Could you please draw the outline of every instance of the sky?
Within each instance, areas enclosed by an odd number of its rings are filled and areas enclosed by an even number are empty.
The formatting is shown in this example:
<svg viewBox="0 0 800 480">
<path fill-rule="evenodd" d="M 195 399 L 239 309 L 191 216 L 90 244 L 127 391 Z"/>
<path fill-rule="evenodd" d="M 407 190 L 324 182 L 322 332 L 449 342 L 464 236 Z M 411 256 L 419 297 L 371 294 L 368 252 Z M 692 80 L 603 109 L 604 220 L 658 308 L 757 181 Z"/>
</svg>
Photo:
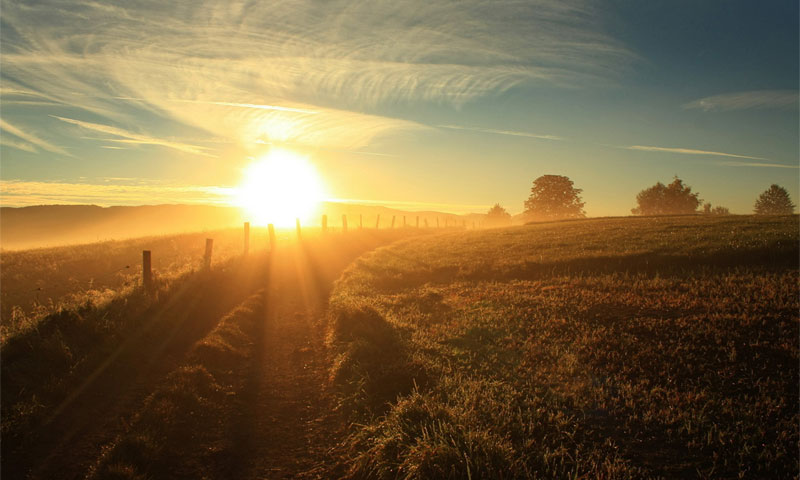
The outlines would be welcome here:
<svg viewBox="0 0 800 480">
<path fill-rule="evenodd" d="M 588 216 L 628 215 L 640 190 L 678 176 L 711 205 L 728 207 L 732 213 L 751 213 L 756 197 L 774 183 L 785 187 L 796 204 L 800 195 L 798 171 L 798 1 L 598 1 L 547 0 L 494 2 L 474 0 L 268 1 L 0 1 L 0 203 L 4 206 L 87 203 L 105 205 L 181 203 L 226 204 L 252 163 L 274 148 L 288 149 L 307 158 L 323 179 L 326 198 L 410 209 L 433 209 L 455 213 L 484 212 L 497 202 L 513 213 L 520 213 L 534 180 L 544 174 L 567 175 L 581 190 Z"/>
</svg>

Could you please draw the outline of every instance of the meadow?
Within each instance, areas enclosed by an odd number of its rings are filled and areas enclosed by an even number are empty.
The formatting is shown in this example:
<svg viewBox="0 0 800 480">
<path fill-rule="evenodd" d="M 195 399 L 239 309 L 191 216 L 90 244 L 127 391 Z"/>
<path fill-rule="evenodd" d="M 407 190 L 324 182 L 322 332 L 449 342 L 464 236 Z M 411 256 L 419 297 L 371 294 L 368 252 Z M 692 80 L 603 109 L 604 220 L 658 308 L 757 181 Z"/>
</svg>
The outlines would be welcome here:
<svg viewBox="0 0 800 480">
<path fill-rule="evenodd" d="M 316 303 L 326 299 L 329 287 L 343 267 L 363 252 L 415 233 L 398 229 L 354 231 L 350 234 L 307 232 L 299 244 L 288 231 L 279 235 L 275 252 L 251 241 L 251 254 L 244 256 L 231 244 L 228 257 L 215 261 L 210 269 L 179 269 L 171 275 L 162 275 L 151 292 L 145 292 L 139 281 L 102 302 L 85 301 L 39 317 L 5 337 L 0 354 L 2 389 L 2 452 L 4 476 L 11 478 L 83 478 L 95 462 L 102 466 L 107 455 L 143 427 L 141 416 L 153 420 L 143 428 L 162 431 L 176 428 L 201 442 L 209 437 L 194 420 L 186 424 L 186 414 L 202 416 L 217 425 L 222 419 L 214 416 L 225 403 L 217 405 L 201 402 L 205 411 L 197 411 L 192 382 L 203 382 L 209 371 L 227 378 L 222 384 L 229 388 L 253 360 L 254 331 L 264 327 L 256 312 L 263 312 L 264 292 L 280 287 L 287 295 L 271 299 L 270 306 L 302 294 Z M 135 466 L 112 464 L 97 475 L 103 478 L 137 467 L 156 477 L 182 471 L 192 479 L 208 468 L 199 464 L 187 474 L 183 456 L 168 454 L 177 448 L 169 434 L 156 445 L 167 453 L 160 464 L 154 456 L 140 452 Z M 163 409 L 148 417 L 142 412 L 166 391 L 175 391 L 183 403 L 172 408 L 179 413 L 166 414 Z M 68 254 L 81 249 L 98 251 L 109 248 L 104 244 L 64 249 Z M 129 249 L 155 244 L 151 239 L 124 242 Z M 168 244 L 205 237 L 198 235 L 160 239 Z M 208 445 L 184 442 L 180 445 L 202 449 Z M 194 255 L 187 255 L 188 262 L 196 263 Z M 236 350 L 250 354 L 236 356 Z"/>
<path fill-rule="evenodd" d="M 332 350 L 331 381 L 338 387 L 339 406 L 356 426 L 349 434 L 342 464 L 348 478 L 794 478 L 798 473 L 798 309 L 798 217 L 692 216 L 585 220 L 539 224 L 490 231 L 462 232 L 401 241 L 360 258 L 340 278 L 330 300 L 328 343 Z"/>
<path fill-rule="evenodd" d="M 275 252 L 266 250 L 266 234 L 256 231 L 249 256 L 241 256 L 241 231 L 218 237 L 222 252 L 209 270 L 200 268 L 204 234 L 65 248 L 64 253 L 83 251 L 84 266 L 103 249 L 127 245 L 132 261 L 140 261 L 141 247 L 159 241 L 196 249 L 164 265 L 154 293 L 144 292 L 135 275 L 105 301 L 81 301 L 31 319 L 27 327 L 8 330 L 0 351 L 3 473 L 10 478 L 349 478 L 353 479 L 530 478 L 794 478 L 798 473 L 798 429 L 799 245 L 797 217 L 681 216 L 575 220 L 487 230 L 404 229 L 311 233 L 296 243 L 292 231 L 282 232 Z M 40 257 L 35 251 L 18 253 L 66 265 L 71 257 Z"/>
<path fill-rule="evenodd" d="M 151 250 L 153 274 L 164 283 L 202 269 L 206 238 L 214 239 L 212 263 L 222 265 L 243 253 L 243 232 L 241 228 L 100 242 L 86 244 L 2 252 L 0 256 L 0 283 L 3 287 L 0 294 L 0 336 L 3 340 L 35 324 L 45 316 L 66 309 L 72 309 L 87 305 L 102 305 L 115 298 L 129 294 L 141 282 L 142 250 Z M 266 227 L 253 227 L 250 234 L 251 250 L 258 251 L 270 248 Z M 282 242 L 291 241 L 295 234 L 293 230 L 277 230 L 278 237 Z"/>
</svg>

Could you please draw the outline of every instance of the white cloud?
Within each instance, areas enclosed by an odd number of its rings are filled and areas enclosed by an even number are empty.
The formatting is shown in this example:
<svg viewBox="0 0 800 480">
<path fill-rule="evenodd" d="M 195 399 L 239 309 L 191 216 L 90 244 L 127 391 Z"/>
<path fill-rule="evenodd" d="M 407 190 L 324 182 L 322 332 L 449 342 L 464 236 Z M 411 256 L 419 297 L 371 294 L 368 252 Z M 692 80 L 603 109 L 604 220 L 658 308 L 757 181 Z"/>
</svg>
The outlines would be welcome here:
<svg viewBox="0 0 800 480">
<path fill-rule="evenodd" d="M 74 156 L 62 148 L 40 138 L 32 133 L 23 131 L 23 130 L 11 124 L 4 119 L 0 119 L 0 129 L 44 150 L 66 156 Z M 18 148 L 22 148 L 17 145 L 8 145 Z M 23 151 L 26 148 L 22 147 Z"/>
<path fill-rule="evenodd" d="M 796 169 L 800 168 L 800 165 L 791 165 L 771 163 L 764 163 L 744 162 L 731 161 L 727 162 L 718 162 L 717 165 L 726 166 L 745 167 L 768 168 L 777 168 Z"/>
<path fill-rule="evenodd" d="M 687 155 L 700 155 L 719 156 L 739 158 L 759 160 L 769 160 L 764 158 L 759 157 L 728 153 L 685 148 L 666 147 L 648 146 L 635 145 L 631 146 L 627 146 L 617 147 L 624 149 L 642 151 L 671 153 Z"/>
<path fill-rule="evenodd" d="M 536 134 L 525 132 L 482 128 L 451 125 L 436 125 L 440 128 L 472 131 L 491 134 L 526 137 L 531 138 L 550 140 L 564 140 L 564 138 L 559 136 L 542 134 Z"/>
<path fill-rule="evenodd" d="M 15 139 L 8 138 L 8 136 L 0 136 L 0 145 L 9 147 L 14 148 L 31 153 L 38 153 L 37 149 L 32 145 L 28 143 L 14 140 Z"/>
<path fill-rule="evenodd" d="M 706 111 L 719 111 L 774 108 L 783 109 L 798 107 L 798 92 L 794 90 L 761 90 L 759 91 L 749 91 L 724 94 L 707 97 L 696 100 L 683 105 L 684 109 L 698 109 Z"/>
<path fill-rule="evenodd" d="M 88 182 L 71 183 L 67 182 L 44 182 L 13 180 L 0 180 L 0 203 L 4 206 L 20 206 L 54 204 L 95 204 L 103 206 L 116 205 L 131 205 L 176 203 L 199 204 L 228 204 L 232 194 L 230 188 L 200 185 L 187 185 L 149 182 L 148 184 L 137 184 L 125 179 L 117 179 L 115 184 L 107 182 L 100 184 Z"/>
<path fill-rule="evenodd" d="M 83 128 L 118 137 L 123 137 L 118 139 L 104 139 L 108 141 L 131 144 L 143 144 L 161 146 L 192 154 L 204 156 L 215 157 L 207 152 L 206 148 L 174 141 L 171 141 L 139 134 L 115 127 L 52 115 L 50 116 L 67 123 L 73 124 Z"/>
<path fill-rule="evenodd" d="M 245 144 L 264 139 L 355 149 L 368 145 L 376 136 L 423 127 L 412 122 L 374 115 L 386 104 L 427 102 L 457 105 L 523 84 L 570 86 L 613 82 L 636 56 L 601 30 L 601 11 L 591 2 L 580 0 L 541 0 L 497 3 L 473 0 L 431 2 L 420 0 L 321 2 L 312 0 L 247 2 L 185 1 L 154 3 L 126 2 L 123 7 L 79 0 L 66 5 L 58 1 L 3 3 L 3 20 L 14 28 L 2 30 L 4 76 L 48 100 L 88 111 L 122 125 L 138 124 L 133 109 L 149 112 Z M 148 131 L 150 139 L 161 135 Z"/>
</svg>

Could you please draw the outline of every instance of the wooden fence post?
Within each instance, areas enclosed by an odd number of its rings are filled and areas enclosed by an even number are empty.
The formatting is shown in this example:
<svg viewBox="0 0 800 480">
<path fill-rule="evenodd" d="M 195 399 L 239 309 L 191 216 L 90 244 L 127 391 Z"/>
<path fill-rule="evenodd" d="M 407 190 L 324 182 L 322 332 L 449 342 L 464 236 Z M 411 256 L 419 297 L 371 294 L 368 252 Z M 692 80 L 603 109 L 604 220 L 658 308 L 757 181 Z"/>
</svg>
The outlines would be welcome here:
<svg viewBox="0 0 800 480">
<path fill-rule="evenodd" d="M 151 293 L 153 288 L 152 274 L 151 265 L 151 250 L 143 250 L 142 255 L 142 284 L 144 289 L 146 293 Z"/>
<path fill-rule="evenodd" d="M 375 228 L 377 229 L 379 228 L 380 220 L 380 214 L 377 215 L 377 216 Z"/>
<path fill-rule="evenodd" d="M 327 229 L 327 215 L 322 215 L 322 233 L 326 233 Z"/>
<path fill-rule="evenodd" d="M 362 229 L 363 227 L 363 214 L 359 214 L 359 229 Z"/>
<path fill-rule="evenodd" d="M 416 228 L 419 228 L 419 216 L 416 216 Z"/>
<path fill-rule="evenodd" d="M 343 233 L 346 233 L 348 228 L 347 219 L 347 218 L 346 214 L 343 214 L 342 217 L 342 229 Z"/>
<path fill-rule="evenodd" d="M 391 228 L 393 229 L 395 225 L 395 220 L 396 216 L 393 215 L 392 217 Z"/>
<path fill-rule="evenodd" d="M 204 269 L 210 269 L 211 265 L 211 261 L 213 248 L 213 239 L 207 237 L 205 246 L 204 263 Z"/>
<path fill-rule="evenodd" d="M 438 218 L 437 216 L 436 220 L 436 224 L 437 228 L 440 228 L 439 216 Z"/>
<path fill-rule="evenodd" d="M 270 245 L 270 252 L 274 252 L 276 248 L 276 240 L 274 226 L 273 224 L 268 224 L 268 229 Z"/>
<path fill-rule="evenodd" d="M 301 228 L 300 219 L 298 218 L 296 218 L 296 225 L 297 239 L 298 241 L 302 240 L 301 232 Z"/>
<path fill-rule="evenodd" d="M 428 220 L 426 217 L 424 220 L 424 224 L 425 228 L 428 228 L 429 227 Z"/>
<path fill-rule="evenodd" d="M 403 227 L 405 228 L 407 226 L 406 221 L 406 217 L 404 214 L 403 219 Z"/>
<path fill-rule="evenodd" d="M 250 240 L 250 222 L 244 222 L 244 255 L 247 256 L 249 252 Z"/>
</svg>

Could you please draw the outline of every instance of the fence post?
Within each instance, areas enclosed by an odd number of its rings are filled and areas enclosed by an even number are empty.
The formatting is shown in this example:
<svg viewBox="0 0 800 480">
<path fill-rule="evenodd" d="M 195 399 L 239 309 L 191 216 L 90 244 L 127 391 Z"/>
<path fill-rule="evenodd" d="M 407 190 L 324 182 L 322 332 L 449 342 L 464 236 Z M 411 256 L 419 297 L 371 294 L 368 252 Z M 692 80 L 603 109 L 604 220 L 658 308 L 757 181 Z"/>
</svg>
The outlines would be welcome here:
<svg viewBox="0 0 800 480">
<path fill-rule="evenodd" d="M 440 228 L 439 216 L 438 218 L 437 216 L 436 220 L 436 224 L 437 228 Z"/>
<path fill-rule="evenodd" d="M 416 216 L 416 228 L 419 228 L 419 216 Z"/>
<path fill-rule="evenodd" d="M 250 240 L 250 222 L 244 222 L 244 255 L 247 256 L 249 252 Z"/>
<path fill-rule="evenodd" d="M 151 250 L 143 250 L 142 255 L 142 281 L 143 287 L 146 293 L 151 293 L 153 288 L 152 274 L 151 265 Z"/>
<path fill-rule="evenodd" d="M 406 221 L 406 217 L 404 214 L 403 219 L 403 227 L 405 228 L 407 226 Z"/>
<path fill-rule="evenodd" d="M 207 237 L 205 246 L 204 263 L 204 269 L 210 269 L 211 265 L 211 261 L 213 248 L 213 239 Z"/>
<path fill-rule="evenodd" d="M 380 214 L 377 215 L 377 216 L 375 228 L 377 229 L 379 228 L 380 218 Z"/>
<path fill-rule="evenodd" d="M 342 217 L 342 229 L 343 233 L 346 233 L 348 228 L 347 219 L 347 218 L 346 214 L 343 214 Z"/>
<path fill-rule="evenodd" d="M 297 239 L 298 241 L 302 240 L 301 231 L 300 219 L 298 218 L 296 218 L 296 225 Z"/>
<path fill-rule="evenodd" d="M 322 233 L 326 233 L 327 229 L 327 215 L 322 215 Z"/>
<path fill-rule="evenodd" d="M 270 252 L 274 252 L 276 248 L 276 240 L 275 236 L 274 225 L 272 224 L 268 224 L 268 229 L 270 245 Z"/>
<path fill-rule="evenodd" d="M 363 214 L 359 214 L 359 229 L 362 229 L 363 227 Z"/>
<path fill-rule="evenodd" d="M 395 225 L 395 220 L 396 216 L 393 215 L 392 217 L 391 228 L 393 229 Z"/>
<path fill-rule="evenodd" d="M 428 220 L 426 217 L 424 220 L 424 224 L 425 228 L 428 228 L 429 227 Z"/>
</svg>

